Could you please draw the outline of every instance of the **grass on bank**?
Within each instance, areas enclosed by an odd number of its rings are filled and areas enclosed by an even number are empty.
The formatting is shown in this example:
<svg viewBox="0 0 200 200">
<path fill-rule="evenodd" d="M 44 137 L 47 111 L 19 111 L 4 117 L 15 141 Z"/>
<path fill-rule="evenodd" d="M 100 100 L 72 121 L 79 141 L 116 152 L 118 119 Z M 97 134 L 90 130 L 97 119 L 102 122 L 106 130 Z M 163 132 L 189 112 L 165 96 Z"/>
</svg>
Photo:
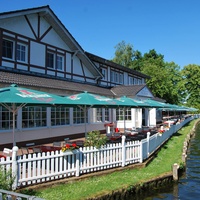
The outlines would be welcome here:
<svg viewBox="0 0 200 200">
<path fill-rule="evenodd" d="M 137 184 L 140 184 L 158 176 L 163 175 L 168 172 L 172 171 L 172 165 L 175 163 L 181 164 L 182 162 L 181 158 L 182 154 L 183 144 L 187 134 L 191 131 L 196 120 L 193 120 L 176 133 L 161 149 L 153 160 L 146 168 L 134 169 L 127 169 L 122 171 L 118 171 L 104 176 L 93 177 L 75 182 L 56 185 L 48 188 L 42 189 L 36 191 L 32 191 L 34 195 L 45 199 L 58 200 L 66 200 L 68 199 L 73 200 L 77 200 L 89 198 L 109 193 L 113 191 L 118 190 L 123 188 L 127 188 Z"/>
</svg>

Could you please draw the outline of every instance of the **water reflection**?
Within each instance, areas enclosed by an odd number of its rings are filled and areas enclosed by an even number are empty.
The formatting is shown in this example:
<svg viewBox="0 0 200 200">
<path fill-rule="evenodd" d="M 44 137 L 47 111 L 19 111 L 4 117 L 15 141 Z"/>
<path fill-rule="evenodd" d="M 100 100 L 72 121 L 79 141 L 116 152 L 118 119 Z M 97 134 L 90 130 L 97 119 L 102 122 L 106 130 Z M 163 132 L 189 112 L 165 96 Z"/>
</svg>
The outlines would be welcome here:
<svg viewBox="0 0 200 200">
<path fill-rule="evenodd" d="M 200 126 L 198 126 L 198 128 L 196 132 L 195 137 L 191 139 L 191 142 L 189 147 L 187 159 L 186 164 L 186 173 L 180 179 L 178 183 L 179 184 L 175 184 L 170 188 L 166 188 L 166 191 L 159 191 L 158 193 L 145 198 L 143 199 L 146 200 L 158 200 L 162 199 L 169 200 L 195 200 L 199 199 L 200 195 L 200 144 Z"/>
</svg>

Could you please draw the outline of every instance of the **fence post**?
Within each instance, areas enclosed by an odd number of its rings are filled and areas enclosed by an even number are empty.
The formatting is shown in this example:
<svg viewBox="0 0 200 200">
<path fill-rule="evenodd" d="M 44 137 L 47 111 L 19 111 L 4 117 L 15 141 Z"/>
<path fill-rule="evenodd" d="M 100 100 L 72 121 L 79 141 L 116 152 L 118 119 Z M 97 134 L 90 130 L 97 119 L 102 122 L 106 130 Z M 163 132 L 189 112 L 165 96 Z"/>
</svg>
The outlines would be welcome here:
<svg viewBox="0 0 200 200">
<path fill-rule="evenodd" d="M 126 137 L 124 134 L 122 137 L 122 167 L 126 166 L 125 165 L 126 157 L 126 152 L 125 141 Z"/>
<path fill-rule="evenodd" d="M 149 157 L 149 144 L 150 132 L 147 132 L 147 154 Z"/>
<path fill-rule="evenodd" d="M 12 184 L 12 188 L 14 191 L 17 187 L 18 179 L 18 172 L 17 157 L 18 147 L 16 146 L 15 145 L 12 149 L 12 176 L 14 179 L 13 186 Z"/>
<path fill-rule="evenodd" d="M 173 168 L 173 180 L 176 181 L 178 180 L 178 173 L 179 165 L 176 163 L 174 163 Z"/>
<path fill-rule="evenodd" d="M 76 176 L 78 177 L 80 174 L 80 155 L 83 155 L 79 152 L 81 151 L 77 151 L 76 156 Z"/>
<path fill-rule="evenodd" d="M 140 150 L 140 163 L 144 162 L 143 161 L 143 150 L 142 141 L 140 141 L 140 148 L 139 146 Z"/>
</svg>

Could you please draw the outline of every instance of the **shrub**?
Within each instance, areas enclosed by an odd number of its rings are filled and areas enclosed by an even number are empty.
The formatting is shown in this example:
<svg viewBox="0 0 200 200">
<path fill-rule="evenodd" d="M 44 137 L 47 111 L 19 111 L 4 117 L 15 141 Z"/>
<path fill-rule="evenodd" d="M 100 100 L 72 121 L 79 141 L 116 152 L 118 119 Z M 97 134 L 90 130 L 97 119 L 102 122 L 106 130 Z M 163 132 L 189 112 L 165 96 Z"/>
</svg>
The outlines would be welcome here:
<svg viewBox="0 0 200 200">
<path fill-rule="evenodd" d="M 97 148 L 98 150 L 101 146 L 105 145 L 108 139 L 107 140 L 107 136 L 100 134 L 100 131 L 94 130 L 96 131 L 92 131 L 88 133 L 86 139 L 84 143 L 84 146 L 89 147 L 87 146 L 92 146 Z"/>
<path fill-rule="evenodd" d="M 3 169 L 0 165 L 0 188 L 6 190 L 12 190 L 12 186 L 14 182 L 15 177 L 12 176 L 12 172 L 10 169 L 9 171 L 3 170 Z"/>
</svg>

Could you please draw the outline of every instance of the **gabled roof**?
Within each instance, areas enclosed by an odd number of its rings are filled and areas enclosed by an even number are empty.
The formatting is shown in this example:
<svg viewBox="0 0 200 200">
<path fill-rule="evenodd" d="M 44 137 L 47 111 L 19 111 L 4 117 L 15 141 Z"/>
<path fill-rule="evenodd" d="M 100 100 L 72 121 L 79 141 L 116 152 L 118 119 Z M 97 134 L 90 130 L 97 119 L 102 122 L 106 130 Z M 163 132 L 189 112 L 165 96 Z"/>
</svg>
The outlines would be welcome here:
<svg viewBox="0 0 200 200">
<path fill-rule="evenodd" d="M 19 16 L 32 14 L 36 13 L 43 17 L 53 28 L 62 39 L 69 47 L 71 50 L 71 51 L 75 53 L 77 57 L 79 57 L 88 69 L 94 76 L 95 77 L 103 77 L 101 73 L 91 60 L 89 59 L 82 48 L 79 44 L 70 33 L 58 18 L 50 8 L 48 5 L 46 6 L 38 7 L 34 8 L 24 9 L 15 11 L 7 12 L 0 13 L 0 20 L 2 19 L 15 17 Z"/>
<path fill-rule="evenodd" d="M 119 85 L 112 88 L 111 90 L 115 96 L 116 95 L 118 97 L 123 96 L 132 97 L 136 97 L 142 90 L 147 88 L 148 91 L 147 85 L 146 87 L 146 84 L 142 84 L 144 85 Z M 151 92 L 149 91 L 151 94 L 153 96 Z"/>
<path fill-rule="evenodd" d="M 93 61 L 95 61 L 105 65 L 107 65 L 114 68 L 124 71 L 128 73 L 136 75 L 140 77 L 150 79 L 150 76 L 144 74 L 140 72 L 129 68 L 125 66 L 123 66 L 119 64 L 113 62 L 109 60 L 107 60 L 103 58 L 96 55 L 92 54 L 88 52 L 85 52 L 88 57 Z"/>
</svg>

